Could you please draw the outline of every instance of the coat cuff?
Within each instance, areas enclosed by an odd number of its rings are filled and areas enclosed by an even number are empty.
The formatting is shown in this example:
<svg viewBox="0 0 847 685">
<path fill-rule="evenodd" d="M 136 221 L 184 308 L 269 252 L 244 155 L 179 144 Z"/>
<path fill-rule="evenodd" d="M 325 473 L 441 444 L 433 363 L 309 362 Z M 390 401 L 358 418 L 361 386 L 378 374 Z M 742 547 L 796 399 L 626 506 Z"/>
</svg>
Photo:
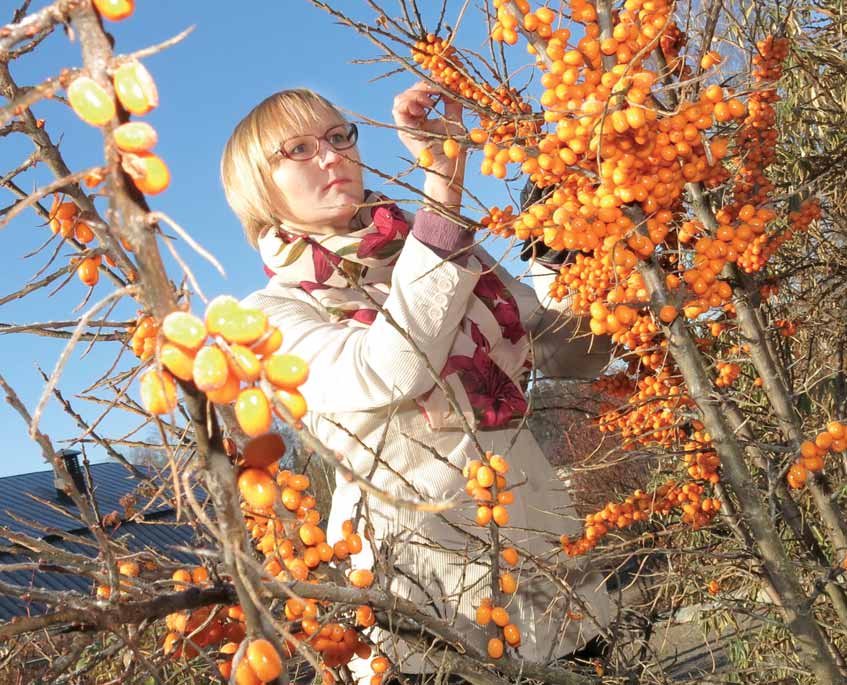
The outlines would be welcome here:
<svg viewBox="0 0 847 685">
<path fill-rule="evenodd" d="M 433 212 L 422 209 L 416 213 L 412 229 L 412 233 L 418 241 L 425 245 L 443 259 L 450 259 L 458 264 L 463 266 L 467 264 L 470 253 L 469 249 L 473 242 L 473 232 L 462 228 L 455 223 Z"/>
</svg>

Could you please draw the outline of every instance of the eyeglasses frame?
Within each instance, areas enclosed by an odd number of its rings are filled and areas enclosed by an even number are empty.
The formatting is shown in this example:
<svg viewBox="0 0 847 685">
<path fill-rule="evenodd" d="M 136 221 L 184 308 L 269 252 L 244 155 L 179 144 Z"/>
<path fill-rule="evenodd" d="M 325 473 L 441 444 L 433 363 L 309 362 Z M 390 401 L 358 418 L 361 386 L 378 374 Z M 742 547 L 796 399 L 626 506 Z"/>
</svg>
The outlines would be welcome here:
<svg viewBox="0 0 847 685">
<path fill-rule="evenodd" d="M 358 128 L 354 122 L 347 122 L 345 123 L 337 124 L 329 128 L 320 136 L 305 134 L 294 136 L 283 141 L 279 145 L 271 158 L 272 159 L 278 155 L 284 159 L 288 159 L 295 162 L 302 162 L 309 161 L 320 154 L 320 140 L 326 141 L 331 148 L 337 152 L 350 149 L 355 146 L 358 141 Z M 312 138 L 316 139 L 318 144 L 315 153 L 310 157 L 302 159 L 293 158 L 285 152 L 284 148 L 285 144 L 298 138 Z M 326 136 L 332 131 L 342 126 L 350 128 L 350 136 L 354 139 L 349 146 L 340 148 L 330 142 Z"/>
</svg>

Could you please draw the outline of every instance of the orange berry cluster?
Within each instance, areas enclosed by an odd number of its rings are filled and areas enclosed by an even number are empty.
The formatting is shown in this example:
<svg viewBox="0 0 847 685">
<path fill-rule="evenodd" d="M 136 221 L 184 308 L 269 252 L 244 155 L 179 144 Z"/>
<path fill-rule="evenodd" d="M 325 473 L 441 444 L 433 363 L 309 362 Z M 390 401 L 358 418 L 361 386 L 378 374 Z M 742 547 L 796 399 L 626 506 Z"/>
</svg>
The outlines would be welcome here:
<svg viewBox="0 0 847 685">
<path fill-rule="evenodd" d="M 792 488 L 800 489 L 805 485 L 809 472 L 819 472 L 823 470 L 824 464 L 824 458 L 830 451 L 841 452 L 847 449 L 847 427 L 839 421 L 832 421 L 827 424 L 826 430 L 822 431 L 812 440 L 804 441 L 800 446 L 800 457 L 791 466 L 787 475 L 787 481 Z"/>
<path fill-rule="evenodd" d="M 417 42 L 412 51 L 412 59 L 423 68 L 431 72 L 433 79 L 464 98 L 478 102 L 482 107 L 490 109 L 495 115 L 527 113 L 531 108 L 518 97 L 515 89 L 495 88 L 487 84 L 479 85 L 469 76 L 468 71 L 455 47 L 451 45 L 449 40 L 439 38 L 433 34 L 428 34 L 425 39 Z"/>
<path fill-rule="evenodd" d="M 509 465 L 502 456 L 486 452 L 482 460 L 472 460 L 463 468 L 463 474 L 467 479 L 465 490 L 477 503 L 476 523 L 481 526 L 488 526 L 492 521 L 498 526 L 506 526 L 509 521 L 509 514 L 506 507 L 514 502 L 514 493 L 506 489 L 506 482 L 505 475 L 509 469 Z"/>
<path fill-rule="evenodd" d="M 788 228 L 781 232 L 757 235 L 746 250 L 738 257 L 738 263 L 744 271 L 750 273 L 760 271 L 775 252 L 786 242 L 790 240 L 799 232 L 801 233 L 807 231 L 812 222 L 821 217 L 821 210 L 818 198 L 809 198 L 802 202 L 799 210 L 790 212 L 788 216 Z"/>
<path fill-rule="evenodd" d="M 248 530 L 256 548 L 265 558 L 263 568 L 269 576 L 282 581 L 316 581 L 313 575 L 321 564 L 342 564 L 349 556 L 362 551 L 362 541 L 349 519 L 342 524 L 344 539 L 331 546 L 326 542 L 314 496 L 308 493 L 310 482 L 306 475 L 279 469 L 279 460 L 285 452 L 285 443 L 279 434 L 270 433 L 248 440 L 240 454 L 227 442 L 239 471 L 237 480 Z M 367 659 L 371 654 L 371 648 L 360 639 L 359 630 L 369 628 L 377 622 L 372 609 L 369 605 L 359 605 L 351 619 L 355 626 L 321 620 L 321 607 L 329 603 L 310 599 L 288 598 L 284 605 L 285 619 L 295 625 L 291 632 L 294 640 L 304 642 L 321 655 L 324 683 L 333 683 L 334 677 L 328 669 L 347 664 L 354 655 Z M 232 657 L 245 637 L 243 610 L 236 606 L 220 610 L 207 625 L 211 613 L 208 607 L 190 612 L 179 612 L 168 616 L 164 650 L 168 655 L 190 657 L 197 654 L 181 636 L 201 626 L 206 626 L 191 639 L 198 648 L 228 640 L 218 651 L 230 657 L 217 662 L 222 676 L 228 679 L 233 675 Z M 270 650 L 250 642 L 245 657 L 235 668 L 235 683 L 253 685 L 275 679 L 282 670 L 280 654 L 267 643 Z M 191 572 L 180 570 L 172 576 L 181 588 L 191 584 L 205 584 L 209 574 L 200 567 Z M 347 575 L 350 586 L 368 588 L 375 578 L 369 569 L 353 569 Z M 286 642 L 282 657 L 290 657 L 296 649 L 294 642 Z M 381 660 L 374 660 L 374 672 L 379 675 Z"/>
<path fill-rule="evenodd" d="M 493 659 L 498 659 L 503 656 L 505 649 L 504 642 L 514 648 L 520 647 L 521 641 L 521 631 L 511 620 L 507 609 L 499 606 L 492 606 L 491 598 L 484 598 L 476 612 L 476 622 L 482 626 L 487 626 L 492 622 L 502 630 L 502 637 L 490 637 L 487 648 L 488 656 Z"/>
<path fill-rule="evenodd" d="M 782 337 L 791 337 L 796 334 L 798 327 L 796 322 L 785 319 L 778 319 L 773 323 Z"/>
<path fill-rule="evenodd" d="M 592 383 L 592 388 L 600 394 L 622 399 L 630 397 L 635 390 L 635 384 L 632 378 L 626 372 L 616 372 L 618 373 L 602 375 Z"/>
<path fill-rule="evenodd" d="M 485 156 L 481 168 L 482 173 L 502 178 L 506 175 L 506 165 L 517 156 L 526 156 L 518 141 L 531 145 L 538 128 L 537 122 L 530 116 L 531 106 L 522 100 L 515 89 L 504 86 L 494 87 L 486 83 L 478 84 L 470 75 L 457 50 L 446 40 L 429 33 L 424 40 L 418 41 L 412 51 L 412 59 L 432 75 L 432 79 L 463 98 L 477 102 L 484 111 L 480 116 L 480 128 L 471 129 L 469 136 L 471 142 L 480 145 L 485 145 Z M 457 143 L 445 141 L 445 154 L 449 157 L 454 150 L 458 154 Z M 418 161 L 424 167 L 432 163 L 431 151 Z M 499 149 L 498 144 L 507 141 L 513 143 L 509 149 Z"/>
<path fill-rule="evenodd" d="M 320 525 L 320 513 L 315 509 L 316 499 L 307 491 L 311 483 L 306 475 L 278 469 L 277 460 L 285 450 L 282 440 L 276 433 L 248 441 L 238 462 L 245 466 L 238 479 L 250 535 L 256 542 L 256 549 L 265 556 L 264 569 L 267 574 L 279 580 L 310 581 L 320 565 L 332 562 L 338 565 L 364 548 L 361 538 L 354 530 L 353 521 L 347 520 L 341 526 L 345 538 L 330 546 Z M 320 620 L 320 603 L 313 599 L 289 598 L 285 604 L 285 616 L 288 621 L 299 622 L 300 630 L 293 633 L 294 637 L 307 643 L 320 654 L 327 669 L 346 664 L 355 655 L 368 659 L 371 649 L 360 640 L 356 628 Z M 348 581 L 352 587 L 367 588 L 373 583 L 373 572 L 367 569 L 354 569 L 348 572 Z M 361 628 L 370 628 L 376 621 L 372 608 L 364 604 L 355 611 L 355 624 Z M 274 507 L 279 502 L 293 517 L 280 519 Z M 333 682 L 328 671 L 323 676 Z"/>
<path fill-rule="evenodd" d="M 773 188 L 772 182 L 765 176 L 764 171 L 775 159 L 776 127 L 776 114 L 773 106 L 779 99 L 774 83 L 782 75 L 782 64 L 788 53 L 789 44 L 787 39 L 770 36 L 756 43 L 758 54 L 753 57 L 753 78 L 757 86 L 750 95 L 748 102 L 749 112 L 736 136 L 736 147 L 740 163 L 734 184 L 734 205 L 736 209 L 746 203 L 759 204 L 765 201 Z"/>
<path fill-rule="evenodd" d="M 495 235 L 507 237 L 513 234 L 513 225 L 515 218 L 513 215 L 513 209 L 510 205 L 502 209 L 496 207 L 492 207 L 488 210 L 489 214 L 481 219 L 481 225 L 487 228 L 488 231 Z"/>
<path fill-rule="evenodd" d="M 510 12 L 509 3 L 504 0 L 494 0 L 494 6 L 497 11 L 496 20 L 492 28 L 491 36 L 492 40 L 512 45 L 516 44 L 518 36 L 517 32 L 519 24 L 525 31 L 536 34 L 541 40 L 548 40 L 557 33 L 552 26 L 558 16 L 556 12 L 548 7 L 541 7 L 531 13 L 528 0 L 515 0 L 513 5 L 521 15 L 520 19 Z M 530 53 L 535 55 L 535 49 L 531 46 Z"/>
<path fill-rule="evenodd" d="M 716 386 L 721 388 L 726 387 L 731 387 L 735 382 L 741 372 L 741 369 L 739 365 L 734 363 L 720 361 L 716 363 L 716 367 L 718 374 L 715 383 Z"/>
<path fill-rule="evenodd" d="M 151 358 L 155 354 L 159 329 L 159 325 L 152 316 L 145 315 L 141 312 L 135 326 L 130 329 L 130 345 L 133 353 L 143 361 Z"/>
<path fill-rule="evenodd" d="M 105 126 L 115 119 L 117 111 L 115 97 L 125 111 L 137 115 L 144 115 L 156 107 L 159 101 L 157 87 L 148 70 L 138 61 L 133 59 L 121 63 L 112 70 L 112 82 L 114 95 L 89 76 L 82 75 L 75 78 L 67 87 L 68 100 L 72 108 L 81 119 L 94 126 Z M 113 141 L 120 152 L 122 167 L 139 191 L 146 194 L 156 194 L 165 190 L 170 182 L 170 171 L 162 159 L 150 151 L 157 141 L 155 130 L 147 123 L 130 122 L 117 127 L 113 133 Z"/>
<path fill-rule="evenodd" d="M 689 465 L 687 470 L 690 477 L 698 481 L 707 481 L 713 485 L 720 482 L 720 477 L 717 471 L 720 465 L 720 459 L 714 449 L 710 447 L 711 439 L 706 432 L 695 431 L 690 440 L 684 443 L 684 462 Z"/>
<path fill-rule="evenodd" d="M 63 201 L 62 195 L 55 193 L 48 217 L 49 226 L 53 234 L 60 234 L 62 238 L 75 240 L 84 245 L 91 243 L 95 237 L 94 233 L 88 224 L 82 220 L 80 211 L 76 204 L 70 201 Z M 83 258 L 78 264 L 76 272 L 78 277 L 85 285 L 92 286 L 96 285 L 99 280 L 99 269 L 103 258 L 99 255 L 89 257 Z M 115 266 L 114 260 L 107 254 L 104 260 L 111 266 Z M 130 249 L 128 245 L 124 244 L 125 248 Z"/>
<path fill-rule="evenodd" d="M 236 415 L 240 426 L 248 436 L 257 436 L 269 432 L 272 422 L 271 404 L 264 392 L 255 384 L 263 377 L 276 387 L 275 395 L 297 421 L 306 414 L 306 402 L 298 389 L 308 378 L 308 367 L 302 359 L 293 355 L 275 354 L 282 342 L 282 334 L 277 328 L 269 325 L 266 315 L 261 310 L 244 308 L 233 297 L 219 296 L 209 304 L 204 321 L 188 312 L 176 311 L 166 316 L 161 325 L 161 331 L 165 340 L 158 349 L 158 357 L 164 370 L 152 369 L 141 377 L 142 401 L 149 412 L 156 414 L 171 412 L 176 406 L 174 377 L 193 382 L 214 403 L 224 404 L 234 402 Z M 213 343 L 205 345 L 208 336 L 213 336 Z"/>
<path fill-rule="evenodd" d="M 622 436 L 622 449 L 633 449 L 637 444 L 647 445 L 654 444 L 670 447 L 683 436 L 683 430 L 680 426 L 679 412 L 684 409 L 693 405 L 692 401 L 683 391 L 684 386 L 680 376 L 672 375 L 670 367 L 666 366 L 653 375 L 643 376 L 635 382 L 635 392 L 627 398 L 627 407 L 607 409 L 598 419 L 598 427 L 601 432 L 614 432 Z"/>
<path fill-rule="evenodd" d="M 702 497 L 705 487 L 696 483 L 687 483 L 681 486 L 672 481 L 668 481 L 651 494 L 637 490 L 622 503 L 609 503 L 600 512 L 586 516 L 584 529 L 581 537 L 573 541 L 566 535 L 561 536 L 560 541 L 564 552 L 570 556 L 579 556 L 593 549 L 604 536 L 612 529 L 625 528 L 638 521 L 643 521 L 655 514 L 666 516 L 677 511 L 681 512 L 681 520 L 696 529 L 709 523 L 720 508 L 720 500 Z"/>
<path fill-rule="evenodd" d="M 190 659 L 198 655 L 198 649 L 223 643 L 233 643 L 237 646 L 245 637 L 244 615 L 239 606 L 234 605 L 229 607 L 222 607 L 213 613 L 212 607 L 207 606 L 192 610 L 185 610 L 168 614 L 165 621 L 168 631 L 163 640 L 163 652 L 175 659 L 182 657 Z M 190 570 L 181 568 L 172 574 L 175 590 L 185 590 L 191 586 L 202 587 L 210 585 L 209 573 L 205 568 L 197 566 Z M 228 652 L 223 645 L 220 650 L 225 654 Z"/>
<path fill-rule="evenodd" d="M 142 572 L 142 564 L 134 560 L 124 560 L 117 563 L 117 568 L 119 575 L 128 578 L 132 578 L 139 577 Z M 107 585 L 97 585 L 95 589 L 95 594 L 98 599 L 107 600 L 111 598 L 111 588 Z M 121 596 L 131 587 L 129 581 L 121 580 L 119 583 Z M 156 571 L 157 565 L 153 562 L 147 561 L 143 563 L 143 570 L 150 571 Z"/>
</svg>

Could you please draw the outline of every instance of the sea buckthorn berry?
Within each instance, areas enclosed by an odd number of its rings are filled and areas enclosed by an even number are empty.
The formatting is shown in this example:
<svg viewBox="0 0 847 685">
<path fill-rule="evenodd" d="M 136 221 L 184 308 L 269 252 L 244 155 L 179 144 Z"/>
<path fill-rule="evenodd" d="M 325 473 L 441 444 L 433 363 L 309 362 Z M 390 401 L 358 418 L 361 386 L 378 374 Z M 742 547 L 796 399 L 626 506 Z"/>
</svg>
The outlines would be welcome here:
<svg viewBox="0 0 847 685">
<path fill-rule="evenodd" d="M 495 474 L 491 467 L 487 466 L 482 466 L 477 470 L 476 479 L 480 486 L 486 488 L 494 485 L 495 479 Z"/>
<path fill-rule="evenodd" d="M 275 354 L 264 361 L 264 368 L 268 380 L 276 386 L 285 390 L 294 391 L 307 380 L 309 371 L 308 366 L 301 357 L 289 354 Z"/>
<path fill-rule="evenodd" d="M 504 645 L 502 640 L 498 638 L 491 638 L 488 643 L 487 650 L 488 656 L 493 659 L 498 659 L 502 657 L 504 653 Z"/>
<path fill-rule="evenodd" d="M 504 608 L 500 607 L 494 607 L 491 613 L 491 617 L 495 624 L 501 628 L 509 623 L 509 617 L 508 613 Z"/>
<path fill-rule="evenodd" d="M 208 332 L 211 336 L 222 334 L 225 323 L 228 318 L 237 314 L 241 309 L 239 302 L 234 297 L 226 295 L 222 295 L 214 298 L 207 307 L 205 318 L 205 324 Z"/>
<path fill-rule="evenodd" d="M 98 12 L 105 18 L 114 21 L 122 20 L 132 15 L 134 11 L 134 0 L 94 0 L 94 4 Z"/>
<path fill-rule="evenodd" d="M 362 605 L 357 608 L 356 615 L 356 625 L 367 628 L 372 626 L 377 622 L 372 608 L 367 605 Z"/>
<path fill-rule="evenodd" d="M 179 569 L 172 574 L 172 580 L 175 581 L 174 585 L 176 589 L 184 589 L 184 586 L 192 584 L 192 578 L 190 572 L 184 569 Z"/>
<path fill-rule="evenodd" d="M 278 328 L 271 326 L 260 339 L 253 343 L 252 349 L 255 354 L 264 357 L 268 357 L 274 354 L 280 347 L 283 341 L 283 336 Z"/>
<path fill-rule="evenodd" d="M 509 565 L 514 566 L 518 564 L 519 558 L 518 553 L 516 549 L 512 547 L 507 547 L 502 550 L 501 554 L 505 562 Z"/>
<path fill-rule="evenodd" d="M 158 139 L 156 131 L 149 123 L 140 121 L 124 123 L 115 129 L 113 135 L 116 146 L 121 150 L 127 152 L 145 152 L 151 150 L 156 144 Z"/>
<path fill-rule="evenodd" d="M 367 569 L 356 569 L 350 572 L 349 577 L 350 583 L 354 586 L 360 588 L 366 588 L 372 585 L 374 578 L 373 573 Z"/>
<path fill-rule="evenodd" d="M 100 261 L 99 257 L 84 258 L 77 267 L 77 274 L 81 282 L 86 285 L 92 287 L 98 283 L 99 279 L 99 269 Z"/>
<path fill-rule="evenodd" d="M 239 661 L 235 674 L 235 681 L 236 685 L 262 685 L 262 682 L 252 669 L 247 659 L 245 658 Z"/>
<path fill-rule="evenodd" d="M 357 554 L 361 552 L 363 548 L 362 538 L 357 534 L 353 533 L 346 538 L 346 540 L 350 554 Z"/>
<path fill-rule="evenodd" d="M 140 391 L 142 403 L 147 411 L 153 414 L 162 414 L 172 412 L 176 407 L 177 403 L 175 382 L 169 372 L 152 369 L 141 376 L 140 383 Z"/>
<path fill-rule="evenodd" d="M 499 526 L 504 526 L 508 524 L 509 520 L 509 515 L 507 509 L 502 505 L 497 504 L 492 509 L 492 517 L 495 523 Z"/>
<path fill-rule="evenodd" d="M 452 159 L 456 158 L 460 155 L 461 148 L 458 142 L 452 138 L 444 139 L 443 146 L 443 151 L 446 157 Z"/>
<path fill-rule="evenodd" d="M 250 345 L 263 336 L 268 327 L 267 316 L 259 309 L 247 309 L 240 307 L 230 312 L 219 322 L 220 326 L 220 333 L 228 342 L 246 345 Z"/>
<path fill-rule="evenodd" d="M 481 505 L 477 507 L 476 518 L 476 523 L 481 526 L 487 526 L 491 522 L 492 518 L 492 512 L 491 507 L 485 505 Z"/>
<path fill-rule="evenodd" d="M 672 305 L 666 305 L 660 308 L 659 315 L 659 319 L 663 322 L 667 324 L 671 323 L 675 320 L 678 315 L 678 309 Z"/>
<path fill-rule="evenodd" d="M 333 547 L 334 554 L 337 559 L 343 561 L 349 557 L 349 549 L 347 543 L 342 540 L 335 543 Z"/>
<path fill-rule="evenodd" d="M 223 352 L 217 346 L 211 345 L 199 350 L 195 357 L 193 367 L 193 380 L 200 391 L 218 390 L 226 384 L 229 373 L 227 360 Z"/>
<path fill-rule="evenodd" d="M 418 164 L 422 167 L 427 168 L 431 166 L 434 161 L 433 154 L 430 148 L 426 147 L 420 151 L 418 158 Z"/>
<path fill-rule="evenodd" d="M 488 139 L 488 133 L 482 129 L 476 128 L 469 131 L 469 136 L 474 143 L 479 144 L 484 144 Z"/>
<path fill-rule="evenodd" d="M 128 112 L 138 115 L 143 115 L 150 111 L 158 105 L 158 92 L 154 81 L 148 70 L 139 61 L 133 60 L 120 65 L 114 72 L 113 79 L 116 94 L 121 104 Z"/>
<path fill-rule="evenodd" d="M 276 462 L 284 455 L 286 448 L 285 442 L 280 434 L 276 432 L 270 432 L 255 437 L 248 441 L 243 450 L 242 457 L 243 464 L 247 467 L 264 468 Z"/>
<path fill-rule="evenodd" d="M 86 76 L 79 76 L 67 87 L 68 100 L 75 113 L 85 122 L 95 126 L 101 126 L 112 120 L 116 114 L 114 99 L 106 90 L 90 77 Z"/>
<path fill-rule="evenodd" d="M 283 506 L 290 511 L 297 511 L 301 504 L 302 496 L 300 492 L 289 487 L 285 487 L 282 492 L 282 500 Z"/>
<path fill-rule="evenodd" d="M 310 484 L 310 480 L 308 476 L 304 474 L 293 474 L 288 481 L 288 486 L 293 489 L 301 492 L 309 488 Z"/>
<path fill-rule="evenodd" d="M 836 439 L 843 439 L 847 433 L 847 428 L 840 422 L 836 421 L 832 421 L 827 424 L 827 431 Z"/>
<path fill-rule="evenodd" d="M 170 183 L 170 172 L 164 161 L 155 154 L 148 152 L 140 152 L 136 153 L 126 153 L 122 156 L 121 165 L 125 172 L 132 178 L 133 182 L 140 192 L 153 196 L 166 190 Z"/>
<path fill-rule="evenodd" d="M 281 389 L 273 393 L 283 406 L 292 416 L 295 421 L 298 421 L 304 417 L 308 410 L 306 401 L 302 394 L 296 391 L 291 392 Z"/>
<path fill-rule="evenodd" d="M 258 639 L 249 643 L 246 652 L 246 658 L 251 668 L 262 682 L 268 682 L 274 680 L 280 675 L 282 668 L 282 663 L 278 653 L 271 643 L 265 639 Z"/>
<path fill-rule="evenodd" d="M 255 382 L 259 378 L 261 370 L 261 365 L 258 359 L 252 350 L 245 346 L 237 344 L 233 344 L 229 346 L 227 357 L 229 365 L 230 371 L 236 375 L 241 381 L 249 383 Z"/>
<path fill-rule="evenodd" d="M 512 594 L 516 592 L 517 588 L 517 582 L 511 573 L 506 572 L 506 573 L 501 574 L 499 581 L 501 591 L 507 594 Z"/>
<path fill-rule="evenodd" d="M 520 630 L 512 623 L 503 626 L 503 632 L 505 640 L 510 646 L 515 647 L 519 646 L 521 642 L 521 637 Z"/>
<path fill-rule="evenodd" d="M 259 388 L 247 388 L 239 393 L 235 406 L 236 417 L 242 429 L 250 436 L 256 436 L 268 432 L 272 423 L 272 415 L 268 400 L 264 393 Z"/>
<path fill-rule="evenodd" d="M 95 235 L 90 227 L 85 222 L 78 222 L 74 228 L 75 237 L 80 243 L 87 244 L 94 240 Z M 108 262 L 108 255 L 107 260 Z"/>
<path fill-rule="evenodd" d="M 185 381 L 193 380 L 194 354 L 178 345 L 170 342 L 162 343 L 159 357 L 162 365 L 170 371 L 175 377 Z"/>
<path fill-rule="evenodd" d="M 256 468 L 247 468 L 240 473 L 238 479 L 238 488 L 245 501 L 254 508 L 261 509 L 272 507 L 278 496 L 278 489 L 274 480 L 265 470 Z"/>
<path fill-rule="evenodd" d="M 228 404 L 237 400 L 241 387 L 241 384 L 238 378 L 233 374 L 228 374 L 226 382 L 223 386 L 217 389 L 206 391 L 206 396 L 209 401 L 216 404 Z"/>
<path fill-rule="evenodd" d="M 134 561 L 123 561 L 118 564 L 118 571 L 120 575 L 131 577 L 136 577 L 140 575 L 140 565 Z"/>
<path fill-rule="evenodd" d="M 383 656 L 374 658 L 371 662 L 371 667 L 372 671 L 376 674 L 383 674 L 387 672 L 389 668 L 390 664 L 389 660 Z"/>
<path fill-rule="evenodd" d="M 311 546 L 315 546 L 325 541 L 325 535 L 322 529 L 315 525 L 306 523 L 302 525 L 299 530 L 299 536 L 304 545 Z"/>
<path fill-rule="evenodd" d="M 493 455 L 489 460 L 489 464 L 494 471 L 499 474 L 503 474 L 507 473 L 509 469 L 509 465 L 505 459 L 505 458 L 500 455 Z"/>
<path fill-rule="evenodd" d="M 718 593 L 720 589 L 720 586 L 717 580 L 712 579 L 708 582 L 707 589 L 710 594 L 714 595 Z"/>
<path fill-rule="evenodd" d="M 192 582 L 198 585 L 208 582 L 210 578 L 208 571 L 204 566 L 198 566 L 193 568 L 191 572 Z"/>
<path fill-rule="evenodd" d="M 489 624 L 491 620 L 491 608 L 489 604 L 483 603 L 477 608 L 476 613 L 476 622 L 480 625 L 484 626 Z"/>
</svg>

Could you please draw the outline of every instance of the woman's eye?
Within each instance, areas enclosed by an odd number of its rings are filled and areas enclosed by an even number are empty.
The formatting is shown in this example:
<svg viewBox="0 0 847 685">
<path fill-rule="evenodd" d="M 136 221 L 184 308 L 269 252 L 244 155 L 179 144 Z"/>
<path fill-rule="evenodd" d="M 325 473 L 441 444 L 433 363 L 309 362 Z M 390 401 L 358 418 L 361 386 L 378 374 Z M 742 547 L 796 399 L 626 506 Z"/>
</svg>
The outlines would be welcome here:
<svg viewBox="0 0 847 685">
<path fill-rule="evenodd" d="M 289 153 L 295 155 L 303 154 L 307 151 L 307 147 L 305 143 L 299 143 L 290 148 Z"/>
<path fill-rule="evenodd" d="M 332 145 L 342 144 L 348 141 L 348 137 L 341 133 L 335 133 L 330 136 L 329 141 Z"/>
</svg>

